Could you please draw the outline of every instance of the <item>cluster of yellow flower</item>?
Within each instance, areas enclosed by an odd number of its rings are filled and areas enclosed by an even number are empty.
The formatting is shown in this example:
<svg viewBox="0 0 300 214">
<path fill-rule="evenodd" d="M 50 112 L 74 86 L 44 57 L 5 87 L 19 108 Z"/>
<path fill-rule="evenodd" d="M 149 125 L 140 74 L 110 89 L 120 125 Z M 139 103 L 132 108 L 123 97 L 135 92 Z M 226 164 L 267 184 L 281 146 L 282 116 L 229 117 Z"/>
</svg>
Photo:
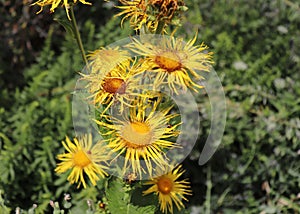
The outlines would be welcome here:
<svg viewBox="0 0 300 214">
<path fill-rule="evenodd" d="M 209 71 L 212 63 L 212 53 L 207 51 L 207 45 L 196 45 L 197 33 L 194 38 L 186 43 L 181 39 L 168 36 L 147 36 L 133 37 L 130 43 L 125 47 L 101 48 L 88 55 L 89 62 L 86 67 L 86 73 L 81 73 L 81 81 L 85 82 L 86 88 L 90 94 L 88 101 L 101 111 L 94 121 L 99 127 L 99 132 L 103 139 L 94 144 L 91 134 L 75 138 L 73 142 L 67 137 L 63 144 L 68 153 L 58 155 L 58 159 L 62 161 L 56 168 L 56 173 L 63 173 L 72 169 L 68 179 L 71 183 L 79 183 L 86 187 L 84 173 L 94 186 L 100 178 L 108 175 L 108 171 L 112 170 L 114 161 L 119 158 L 124 159 L 122 172 L 123 176 L 127 174 L 138 176 L 142 180 L 144 175 L 148 175 L 150 179 L 145 185 L 152 185 L 144 194 L 157 193 L 159 198 L 161 212 L 173 212 L 173 202 L 179 210 L 183 206 L 182 199 L 186 200 L 185 195 L 191 195 L 189 182 L 178 179 L 183 173 L 181 166 L 175 167 L 168 158 L 166 153 L 173 148 L 182 147 L 175 142 L 180 133 L 180 115 L 173 112 L 173 104 L 165 107 L 161 104 L 165 98 L 162 89 L 167 90 L 172 94 L 183 94 L 189 89 L 197 92 L 202 86 L 197 82 L 203 78 L 200 72 Z M 182 11 L 186 10 L 183 0 L 119 0 L 124 5 L 117 7 L 123 10 L 117 16 L 125 15 L 121 22 L 128 18 L 132 27 L 140 33 L 167 33 L 167 26 L 176 23 L 174 19 Z M 40 0 L 35 3 L 42 7 L 46 5 L 51 5 L 51 12 L 60 5 L 64 6 L 68 12 L 69 2 L 65 0 Z M 110 114 L 113 108 L 117 108 L 117 117 Z M 82 3 L 87 4 L 84 0 L 78 0 Z M 131 56 L 133 52 L 136 56 Z M 73 0 L 72 4 L 77 2 Z"/>
<path fill-rule="evenodd" d="M 125 19 L 129 18 L 131 26 L 136 30 L 139 30 L 143 32 L 155 33 L 158 30 L 163 31 L 167 25 L 171 24 L 175 25 L 179 25 L 180 23 L 178 16 L 181 14 L 179 13 L 188 9 L 184 5 L 183 0 L 119 0 L 123 5 L 117 7 L 124 10 L 116 15 L 118 16 L 125 15 L 122 20 L 121 25 Z"/>
<path fill-rule="evenodd" d="M 65 142 L 63 144 L 68 153 L 58 155 L 58 159 L 62 161 L 62 162 L 58 164 L 55 170 L 58 173 L 63 173 L 71 169 L 72 169 L 68 179 L 72 185 L 74 183 L 79 183 L 78 188 L 82 182 L 83 187 L 87 187 L 84 176 L 84 172 L 94 186 L 100 178 L 103 178 L 109 174 L 105 171 L 108 169 L 108 165 L 107 161 L 110 160 L 110 148 L 102 140 L 93 145 L 91 135 L 86 135 L 79 138 L 75 138 L 73 143 L 67 136 Z M 152 186 L 143 192 L 144 195 L 154 193 L 158 195 L 161 211 L 165 213 L 168 211 L 173 213 L 173 201 L 179 210 L 184 207 L 182 199 L 187 200 L 185 195 L 191 195 L 190 185 L 188 181 L 179 179 L 184 172 L 181 168 L 181 164 L 176 168 L 172 165 L 165 165 L 161 168 L 158 168 L 156 172 L 157 176 L 152 176 L 150 180 L 143 184 Z M 159 147 L 157 144 L 145 149 L 137 144 L 132 143 L 119 138 L 117 142 L 115 143 L 116 147 L 114 150 L 127 150 L 126 155 L 134 160 L 129 161 L 139 161 L 138 157 L 142 156 L 149 161 L 156 153 L 152 154 L 151 149 L 155 150 L 155 147 Z M 137 128 L 137 133 L 141 135 L 143 131 L 148 131 L 148 127 L 146 127 L 144 123 L 131 123 L 127 129 Z M 131 140 L 136 141 L 137 139 L 130 135 Z M 151 168 L 150 161 L 147 167 Z M 146 139 L 143 135 L 142 137 L 142 141 Z M 166 144 L 171 144 L 171 142 L 166 142 Z M 116 143 L 120 140 L 120 144 Z M 141 168 L 138 164 L 137 168 Z M 161 157 L 161 154 L 156 154 Z M 130 144 L 129 148 L 127 144 Z"/>
</svg>

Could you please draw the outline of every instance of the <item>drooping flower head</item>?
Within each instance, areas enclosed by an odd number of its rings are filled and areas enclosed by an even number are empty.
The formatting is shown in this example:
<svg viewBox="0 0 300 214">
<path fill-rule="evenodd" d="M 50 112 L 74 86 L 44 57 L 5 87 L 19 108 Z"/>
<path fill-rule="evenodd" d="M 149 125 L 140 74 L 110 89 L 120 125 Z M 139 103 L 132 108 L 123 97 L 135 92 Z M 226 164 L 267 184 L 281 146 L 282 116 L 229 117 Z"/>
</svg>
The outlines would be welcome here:
<svg viewBox="0 0 300 214">
<path fill-rule="evenodd" d="M 121 23 L 122 25 L 125 19 L 129 18 L 130 24 L 135 30 L 141 30 L 143 27 L 151 33 L 155 32 L 159 26 L 159 24 L 162 24 L 161 28 L 164 29 L 167 25 L 172 24 L 177 24 L 180 22 L 178 21 L 180 12 L 187 9 L 184 5 L 183 0 L 120 0 L 123 6 L 118 6 L 118 8 L 124 10 L 119 13 L 115 16 L 120 16 L 124 15 Z"/>
<path fill-rule="evenodd" d="M 68 0 L 37 0 L 36 2 L 31 5 L 37 5 L 41 7 L 40 11 L 37 13 L 40 13 L 43 9 L 44 5 L 45 6 L 51 5 L 50 10 L 51 13 L 53 13 L 57 7 L 58 8 L 60 6 L 64 6 L 69 20 L 71 20 L 70 16 L 69 15 L 69 8 L 70 6 Z M 73 2 L 75 5 L 78 1 L 82 3 L 83 4 L 91 5 L 91 3 L 87 2 L 84 0 L 73 0 Z"/>
<path fill-rule="evenodd" d="M 142 174 L 151 175 L 153 168 L 153 164 L 159 167 L 167 164 L 167 158 L 165 154 L 166 150 L 179 146 L 171 140 L 172 137 L 177 137 L 179 133 L 177 129 L 180 124 L 180 121 L 172 126 L 169 126 L 170 121 L 177 117 L 177 114 L 169 114 L 172 107 L 164 108 L 158 110 L 158 106 L 161 100 L 149 102 L 147 98 L 139 97 L 132 105 L 126 114 L 124 110 L 122 117 L 120 118 L 109 116 L 107 122 L 103 120 L 96 120 L 96 123 L 102 127 L 107 127 L 106 134 L 111 135 L 108 139 L 108 145 L 113 151 L 117 155 L 116 158 L 120 157 L 124 158 L 123 174 L 133 173 L 138 175 L 142 179 Z"/>
<path fill-rule="evenodd" d="M 86 87 L 91 95 L 88 97 L 92 99 L 92 103 L 97 106 L 102 105 L 107 105 L 107 106 L 103 113 L 114 103 L 120 105 L 120 112 L 122 112 L 125 105 L 130 105 L 130 103 L 133 99 L 133 97 L 139 95 L 138 89 L 141 88 L 139 83 L 139 79 L 135 76 L 140 73 L 140 66 L 136 61 L 126 60 L 119 64 L 110 71 L 108 72 L 105 71 L 105 66 L 103 71 L 94 72 L 89 74 L 82 74 L 82 80 L 87 81 Z M 91 69 L 93 69 L 94 64 L 91 64 Z"/>
<path fill-rule="evenodd" d="M 145 183 L 145 185 L 153 185 L 142 193 L 145 195 L 153 193 L 159 196 L 158 197 L 160 206 L 160 210 L 164 213 L 168 212 L 173 213 L 173 202 L 180 211 L 184 206 L 182 200 L 187 201 L 186 195 L 191 195 L 190 184 L 187 180 L 179 180 L 180 176 L 185 172 L 181 168 L 181 164 L 179 166 L 173 169 L 173 171 L 171 167 L 165 167 L 164 172 L 166 174 L 161 174 L 161 169 L 159 172 L 159 176 L 153 178 Z"/>
<path fill-rule="evenodd" d="M 68 181 L 72 184 L 74 183 L 78 183 L 77 189 L 82 184 L 85 189 L 86 187 L 86 183 L 84 175 L 86 175 L 94 186 L 100 177 L 104 177 L 108 174 L 104 171 L 109 168 L 104 164 L 111 158 L 108 154 L 108 149 L 101 140 L 94 145 L 92 145 L 92 137 L 90 133 L 89 135 L 85 135 L 80 138 L 74 138 L 73 143 L 67 136 L 65 142 L 63 141 L 62 143 L 67 152 L 68 153 L 60 154 L 56 157 L 62 162 L 57 164 L 55 171 L 58 173 L 63 173 L 71 169 L 71 171 L 68 177 Z"/>
<path fill-rule="evenodd" d="M 167 84 L 171 90 L 178 94 L 178 89 L 188 90 L 186 89 L 189 88 L 194 90 L 203 87 L 195 82 L 196 81 L 202 79 L 201 71 L 209 71 L 212 63 L 212 52 L 204 52 L 209 48 L 202 43 L 201 45 L 194 45 L 197 35 L 191 40 L 186 43 L 184 43 L 182 39 L 176 39 L 173 37 L 162 36 L 158 41 L 150 43 L 146 41 L 141 42 L 134 38 L 131 44 L 127 45 L 132 51 L 144 57 L 144 61 L 143 66 L 148 69 L 148 72 L 154 80 L 152 81 L 155 89 L 158 89 L 161 85 Z"/>
</svg>

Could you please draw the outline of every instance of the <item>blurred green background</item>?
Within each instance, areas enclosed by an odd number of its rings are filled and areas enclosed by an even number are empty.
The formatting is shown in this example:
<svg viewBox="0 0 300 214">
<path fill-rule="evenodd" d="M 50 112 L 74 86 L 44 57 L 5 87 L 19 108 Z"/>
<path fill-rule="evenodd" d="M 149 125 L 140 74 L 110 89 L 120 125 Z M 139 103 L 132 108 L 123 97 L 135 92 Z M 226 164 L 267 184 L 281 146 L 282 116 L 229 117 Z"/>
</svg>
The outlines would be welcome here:
<svg viewBox="0 0 300 214">
<path fill-rule="evenodd" d="M 227 122 L 222 142 L 212 159 L 202 167 L 198 165 L 199 154 L 209 133 L 210 121 L 207 113 L 209 109 L 209 100 L 199 97 L 201 124 L 201 132 L 195 149 L 184 162 L 185 173 L 192 183 L 193 193 L 187 204 L 190 213 L 300 213 L 300 2 L 295 0 L 194 0 L 185 2 L 190 9 L 184 14 L 183 25 L 176 34 L 190 40 L 198 30 L 198 43 L 204 41 L 214 53 L 214 68 L 218 74 L 223 85 L 227 104 Z M 84 199 L 99 199 L 99 192 L 92 188 L 80 192 L 66 182 L 66 176 L 58 176 L 53 172 L 56 162 L 55 155 L 63 151 L 60 141 L 67 136 L 74 136 L 71 113 L 71 100 L 77 73 L 83 68 L 83 63 L 75 42 L 54 19 L 65 19 L 64 9 L 57 9 L 55 14 L 49 14 L 48 8 L 36 16 L 39 7 L 30 7 L 31 0 L 15 1 L 0 0 L 0 122 L 0 199 L 0 210 L 4 203 L 13 210 L 17 207 L 28 210 L 34 203 L 38 204 L 39 212 L 49 212 L 49 200 L 61 200 L 65 192 L 71 193 L 73 203 L 84 206 Z M 118 11 L 113 6 L 113 2 L 100 1 L 93 1 L 93 6 L 77 5 L 75 11 L 86 50 L 93 50 L 133 34 L 127 25 L 120 29 L 120 19 L 111 17 Z"/>
</svg>

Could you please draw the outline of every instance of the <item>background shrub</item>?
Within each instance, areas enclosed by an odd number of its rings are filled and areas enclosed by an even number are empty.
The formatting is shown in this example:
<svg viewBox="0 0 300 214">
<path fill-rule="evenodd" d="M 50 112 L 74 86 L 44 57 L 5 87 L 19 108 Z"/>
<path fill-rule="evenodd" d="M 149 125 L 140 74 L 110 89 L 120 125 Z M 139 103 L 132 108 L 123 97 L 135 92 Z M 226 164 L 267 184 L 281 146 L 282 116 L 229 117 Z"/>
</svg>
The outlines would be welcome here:
<svg viewBox="0 0 300 214">
<path fill-rule="evenodd" d="M 222 143 L 211 160 L 203 166 L 198 165 L 198 158 L 209 131 L 209 100 L 199 96 L 199 105 L 201 121 L 201 129 L 198 142 L 190 156 L 184 162 L 184 166 L 187 170 L 186 175 L 191 180 L 194 194 L 190 199 L 189 207 L 196 213 L 295 213 L 300 212 L 300 145 L 300 30 L 300 8 L 298 2 L 283 0 L 270 1 L 260 0 L 255 1 L 225 0 L 216 1 L 197 0 L 187 2 L 189 9 L 185 15 L 184 24 L 176 34 L 190 39 L 198 31 L 199 41 L 204 41 L 214 53 L 215 69 L 220 77 L 226 95 L 227 109 L 227 121 Z M 0 111 L 0 189 L 6 205 L 14 210 L 18 206 L 24 209 L 30 208 L 33 203 L 37 203 L 39 212 L 49 211 L 49 199 L 60 200 L 65 192 L 71 193 L 74 207 L 85 206 L 84 199 L 100 199 L 101 183 L 96 191 L 93 187 L 80 192 L 68 184 L 64 176 L 57 177 L 54 172 L 56 154 L 63 150 L 60 143 L 65 137 L 74 135 L 71 113 L 71 102 L 77 72 L 81 71 L 83 64 L 74 42 L 52 18 L 64 19 L 64 12 L 49 15 L 46 11 L 39 15 L 35 15 L 35 10 L 24 1 L 25 5 L 14 1 L 1 1 L 4 7 L 0 7 L 2 12 L 1 20 L 4 24 L 0 32 L 1 42 L 0 84 L 1 88 Z M 128 36 L 132 32 L 126 27 L 119 29 L 119 20 L 111 17 L 115 10 L 106 3 L 95 2 L 93 7 L 81 6 L 76 11 L 86 50 L 93 50 Z"/>
</svg>

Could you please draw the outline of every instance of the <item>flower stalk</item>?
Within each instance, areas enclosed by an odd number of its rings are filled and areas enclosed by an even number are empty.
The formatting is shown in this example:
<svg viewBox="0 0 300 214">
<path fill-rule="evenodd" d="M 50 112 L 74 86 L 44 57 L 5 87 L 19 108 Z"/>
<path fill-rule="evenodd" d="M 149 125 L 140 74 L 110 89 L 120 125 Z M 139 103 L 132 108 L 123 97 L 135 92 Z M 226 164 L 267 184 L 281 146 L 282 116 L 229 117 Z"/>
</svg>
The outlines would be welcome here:
<svg viewBox="0 0 300 214">
<path fill-rule="evenodd" d="M 161 20 L 162 21 L 159 21 L 158 25 L 155 31 L 155 34 L 163 34 L 164 29 L 165 25 L 165 21 Z"/>
<path fill-rule="evenodd" d="M 73 6 L 74 8 L 73 4 L 71 5 L 70 6 L 70 14 L 71 20 L 70 20 L 72 27 L 74 35 L 75 38 L 80 51 L 82 56 L 82 58 L 85 64 L 88 65 L 88 62 L 85 52 L 82 42 L 82 41 L 78 27 L 75 16 Z"/>
</svg>

